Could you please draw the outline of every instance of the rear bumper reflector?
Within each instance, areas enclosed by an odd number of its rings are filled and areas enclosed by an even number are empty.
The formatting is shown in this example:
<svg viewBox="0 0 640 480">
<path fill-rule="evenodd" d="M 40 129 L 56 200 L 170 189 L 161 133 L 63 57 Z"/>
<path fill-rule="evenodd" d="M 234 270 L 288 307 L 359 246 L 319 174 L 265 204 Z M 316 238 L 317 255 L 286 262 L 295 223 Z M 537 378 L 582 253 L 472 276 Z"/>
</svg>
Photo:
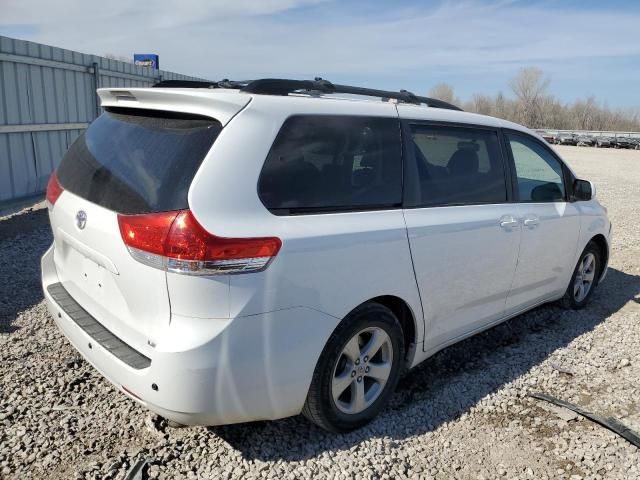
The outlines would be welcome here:
<svg viewBox="0 0 640 480">
<path fill-rule="evenodd" d="M 124 363 L 135 369 L 143 369 L 151 366 L 151 360 L 127 344 L 108 330 L 93 317 L 84 310 L 68 293 L 61 283 L 55 283 L 48 286 L 47 290 L 60 308 L 88 335 L 100 345 Z"/>
</svg>

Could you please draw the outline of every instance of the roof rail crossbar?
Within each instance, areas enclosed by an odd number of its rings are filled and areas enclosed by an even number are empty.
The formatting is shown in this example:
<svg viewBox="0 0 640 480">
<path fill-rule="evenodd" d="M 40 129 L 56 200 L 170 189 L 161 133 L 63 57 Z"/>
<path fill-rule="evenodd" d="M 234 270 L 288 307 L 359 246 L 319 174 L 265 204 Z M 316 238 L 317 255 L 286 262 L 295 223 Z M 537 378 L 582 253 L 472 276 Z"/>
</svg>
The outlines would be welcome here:
<svg viewBox="0 0 640 480">
<path fill-rule="evenodd" d="M 456 106 L 443 101 L 426 97 L 418 96 L 406 90 L 401 90 L 398 92 L 336 84 L 320 78 L 313 80 L 264 79 L 248 82 L 241 90 L 245 92 L 250 93 L 273 95 L 286 95 L 297 92 L 316 92 L 329 94 L 336 93 L 340 93 L 394 99 L 405 103 L 418 104 L 425 104 L 431 107 L 455 110 L 462 110 Z"/>
</svg>

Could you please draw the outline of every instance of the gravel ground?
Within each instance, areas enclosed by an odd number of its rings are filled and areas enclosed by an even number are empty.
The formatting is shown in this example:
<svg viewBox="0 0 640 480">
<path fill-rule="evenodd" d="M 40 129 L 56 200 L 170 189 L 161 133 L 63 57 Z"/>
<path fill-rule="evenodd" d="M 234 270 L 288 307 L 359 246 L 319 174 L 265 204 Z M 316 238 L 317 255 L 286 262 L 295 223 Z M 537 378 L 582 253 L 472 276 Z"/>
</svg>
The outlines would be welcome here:
<svg viewBox="0 0 640 480">
<path fill-rule="evenodd" d="M 299 417 L 276 421 L 222 427 L 173 429 L 115 390 L 75 353 L 47 315 L 39 282 L 39 258 L 52 241 L 45 210 L 40 206 L 0 220 L 0 417 L 0 477 L 5 478 L 124 478 L 135 459 L 149 458 L 144 478 L 470 478 L 566 478 L 640 478 L 640 450 L 602 427 L 527 396 L 527 392 L 542 391 L 602 413 L 616 416 L 633 429 L 640 431 L 640 359 L 640 227 L 640 152 L 564 147 L 558 149 L 581 177 L 593 179 L 614 223 L 615 240 L 608 277 L 585 311 L 565 312 L 552 305 L 542 307 L 435 355 L 404 378 L 389 407 L 368 427 L 341 437 L 323 432 Z"/>
</svg>

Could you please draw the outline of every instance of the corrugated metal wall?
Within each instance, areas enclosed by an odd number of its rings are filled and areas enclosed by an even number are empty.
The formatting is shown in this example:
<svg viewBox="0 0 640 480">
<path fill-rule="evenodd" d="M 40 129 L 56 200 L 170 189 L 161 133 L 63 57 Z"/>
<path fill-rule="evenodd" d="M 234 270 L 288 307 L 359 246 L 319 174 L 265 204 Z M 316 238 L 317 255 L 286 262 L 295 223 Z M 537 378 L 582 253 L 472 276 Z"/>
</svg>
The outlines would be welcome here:
<svg viewBox="0 0 640 480">
<path fill-rule="evenodd" d="M 26 41 L 0 36 L 0 203 L 29 196 L 43 192 L 50 174 L 57 165 L 68 147 L 97 115 L 99 111 L 99 101 L 95 93 L 96 87 L 143 87 L 150 86 L 161 79 L 198 79 L 170 72 L 154 70 L 123 62 Z"/>
</svg>

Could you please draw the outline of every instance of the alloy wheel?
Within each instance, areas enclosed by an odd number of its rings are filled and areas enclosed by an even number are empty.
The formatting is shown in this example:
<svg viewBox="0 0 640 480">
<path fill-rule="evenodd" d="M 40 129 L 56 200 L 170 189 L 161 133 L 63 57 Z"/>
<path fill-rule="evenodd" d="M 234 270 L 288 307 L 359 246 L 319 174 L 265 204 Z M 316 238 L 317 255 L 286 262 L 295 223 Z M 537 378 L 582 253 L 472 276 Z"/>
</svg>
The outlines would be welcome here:
<svg viewBox="0 0 640 480">
<path fill-rule="evenodd" d="M 594 253 L 587 253 L 582 259 L 579 265 L 577 273 L 574 282 L 574 300 L 579 303 L 585 299 L 592 287 L 595 278 L 596 260 Z"/>
<path fill-rule="evenodd" d="M 377 327 L 369 327 L 360 331 L 349 340 L 339 356 L 333 371 L 331 391 L 335 405 L 342 413 L 355 414 L 362 412 L 372 405 L 382 392 L 389 378 L 392 369 L 393 355 L 393 348 L 391 339 L 384 329 Z"/>
</svg>

